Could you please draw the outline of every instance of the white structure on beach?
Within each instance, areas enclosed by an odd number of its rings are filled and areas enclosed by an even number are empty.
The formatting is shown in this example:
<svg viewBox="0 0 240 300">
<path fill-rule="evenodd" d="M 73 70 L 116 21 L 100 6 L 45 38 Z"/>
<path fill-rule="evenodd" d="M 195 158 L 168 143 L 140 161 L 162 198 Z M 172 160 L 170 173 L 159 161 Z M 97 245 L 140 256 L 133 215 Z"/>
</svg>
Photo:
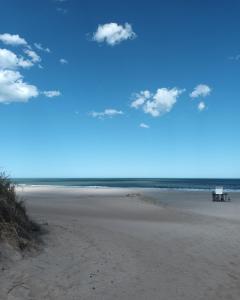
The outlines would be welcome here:
<svg viewBox="0 0 240 300">
<path fill-rule="evenodd" d="M 224 191 L 223 187 L 216 187 L 212 194 L 212 201 L 217 202 L 221 202 L 230 201 L 230 198 L 229 198 L 227 193 L 225 192 Z"/>
<path fill-rule="evenodd" d="M 215 194 L 218 195 L 222 195 L 223 193 L 223 187 L 216 187 L 215 190 Z"/>
</svg>

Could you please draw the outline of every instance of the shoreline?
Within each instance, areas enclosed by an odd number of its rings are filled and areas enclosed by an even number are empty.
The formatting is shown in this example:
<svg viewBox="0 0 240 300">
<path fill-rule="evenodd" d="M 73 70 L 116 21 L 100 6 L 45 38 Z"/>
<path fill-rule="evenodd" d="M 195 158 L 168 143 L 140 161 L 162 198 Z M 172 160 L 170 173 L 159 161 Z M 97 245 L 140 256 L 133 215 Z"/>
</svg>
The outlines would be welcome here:
<svg viewBox="0 0 240 300">
<path fill-rule="evenodd" d="M 28 188 L 35 187 L 52 188 L 50 187 L 57 188 L 66 188 L 93 189 L 129 189 L 150 190 L 156 190 L 160 192 L 162 191 L 166 191 L 193 192 L 209 192 L 207 193 L 214 191 L 214 189 L 212 188 L 201 188 L 203 189 L 197 188 L 171 188 L 151 187 L 136 187 L 128 186 L 124 187 L 98 186 L 85 186 L 65 185 L 56 185 L 50 184 L 52 185 L 38 184 L 40 185 L 34 184 L 16 184 L 16 188 Z M 240 193 L 240 189 L 224 189 L 225 192 L 232 193 Z"/>
</svg>

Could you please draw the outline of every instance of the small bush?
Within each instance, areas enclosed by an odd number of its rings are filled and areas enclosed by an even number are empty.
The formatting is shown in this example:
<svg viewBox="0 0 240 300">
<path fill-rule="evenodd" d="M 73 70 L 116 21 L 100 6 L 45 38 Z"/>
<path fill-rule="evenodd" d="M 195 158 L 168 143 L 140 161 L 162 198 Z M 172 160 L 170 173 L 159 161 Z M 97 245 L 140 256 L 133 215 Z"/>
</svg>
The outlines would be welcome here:
<svg viewBox="0 0 240 300">
<path fill-rule="evenodd" d="M 18 198 L 15 191 L 15 186 L 12 182 L 4 173 L 0 173 L 0 239 L 8 242 L 16 246 L 22 250 L 36 241 L 37 237 L 37 233 L 40 232 L 40 226 L 29 218 L 26 212 L 26 209 L 23 201 Z"/>
</svg>

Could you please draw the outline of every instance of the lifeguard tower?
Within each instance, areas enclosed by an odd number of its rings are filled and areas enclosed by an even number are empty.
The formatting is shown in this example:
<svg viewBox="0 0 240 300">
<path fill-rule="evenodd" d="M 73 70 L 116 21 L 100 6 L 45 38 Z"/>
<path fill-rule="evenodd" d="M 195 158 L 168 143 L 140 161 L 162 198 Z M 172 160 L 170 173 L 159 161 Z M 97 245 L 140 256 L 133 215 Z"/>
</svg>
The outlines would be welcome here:
<svg viewBox="0 0 240 300">
<path fill-rule="evenodd" d="M 223 202 L 230 201 L 230 196 L 229 198 L 228 193 L 224 192 L 224 191 L 223 187 L 216 187 L 214 191 L 212 193 L 212 201 L 215 202 Z"/>
</svg>

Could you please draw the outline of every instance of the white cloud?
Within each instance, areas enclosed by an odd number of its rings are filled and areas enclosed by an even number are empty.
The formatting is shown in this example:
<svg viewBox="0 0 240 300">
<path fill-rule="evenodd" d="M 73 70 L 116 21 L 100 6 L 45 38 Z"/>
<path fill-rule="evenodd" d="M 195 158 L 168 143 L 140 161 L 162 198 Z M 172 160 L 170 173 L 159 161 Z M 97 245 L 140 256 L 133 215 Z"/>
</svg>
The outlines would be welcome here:
<svg viewBox="0 0 240 300">
<path fill-rule="evenodd" d="M 138 125 L 142 128 L 143 128 L 147 129 L 151 127 L 150 126 L 144 123 L 140 123 L 140 125 Z"/>
<path fill-rule="evenodd" d="M 0 35 L 0 40 L 9 45 L 22 45 L 26 46 L 23 49 L 24 56 L 17 55 L 13 52 L 7 49 L 0 48 L 0 103 L 23 102 L 28 102 L 30 98 L 37 97 L 40 93 L 45 95 L 47 97 L 53 97 L 58 96 L 61 94 L 58 90 L 40 92 L 36 86 L 28 83 L 24 81 L 24 77 L 18 70 L 21 68 L 28 68 L 41 61 L 40 56 L 36 52 L 32 50 L 31 46 L 27 44 L 25 40 L 17 35 L 2 34 L 4 35 Z M 48 48 L 44 49 L 39 43 L 34 46 L 37 47 L 41 50 L 48 52 L 50 51 Z M 37 65 L 41 68 L 40 64 Z"/>
<path fill-rule="evenodd" d="M 13 52 L 7 49 L 0 49 L 0 69 L 16 69 L 20 67 L 27 68 L 33 66 L 33 65 L 32 61 L 28 60 L 23 59 L 25 58 L 19 57 Z"/>
<path fill-rule="evenodd" d="M 33 63 L 35 63 L 40 62 L 41 60 L 40 56 L 34 51 L 29 49 L 25 49 L 24 51 L 26 55 L 27 54 L 30 58 Z"/>
<path fill-rule="evenodd" d="M 136 95 L 137 97 L 138 98 L 131 103 L 131 107 L 136 108 L 136 109 L 143 105 L 147 99 L 149 99 L 151 97 L 151 93 L 147 90 L 146 91 L 142 91 Z"/>
<path fill-rule="evenodd" d="M 202 101 L 198 104 L 198 109 L 199 111 L 203 111 L 206 107 L 205 103 Z"/>
<path fill-rule="evenodd" d="M 105 41 L 108 44 L 112 46 L 118 44 L 123 41 L 128 39 L 132 39 L 136 37 L 136 35 L 133 31 L 131 25 L 127 23 L 124 24 L 126 25 L 119 25 L 116 23 L 107 23 L 109 24 L 99 25 L 96 32 L 95 32 L 93 36 L 93 40 L 100 43 Z"/>
<path fill-rule="evenodd" d="M 203 84 L 200 84 L 196 86 L 190 95 L 191 98 L 204 97 L 208 96 L 211 92 L 211 88 L 207 85 Z"/>
<path fill-rule="evenodd" d="M 89 114 L 93 117 L 102 119 L 106 117 L 110 117 L 110 118 L 115 116 L 118 115 L 122 115 L 123 113 L 122 111 L 114 109 L 106 109 L 102 112 L 96 112 L 94 111 Z"/>
<path fill-rule="evenodd" d="M 68 64 L 68 61 L 66 59 L 62 58 L 58 61 L 62 64 Z"/>
<path fill-rule="evenodd" d="M 40 43 L 34 43 L 34 45 L 37 49 L 45 52 L 49 53 L 52 51 L 48 48 L 44 48 Z"/>
<path fill-rule="evenodd" d="M 22 45 L 27 45 L 27 43 L 25 39 L 20 37 L 18 34 L 14 35 L 7 33 L 3 33 L 5 34 L 0 34 L 0 42 L 1 40 L 4 44 L 9 45 L 15 46 Z"/>
<path fill-rule="evenodd" d="M 18 71 L 6 70 L 0 70 L 0 103 L 22 102 L 27 102 L 30 98 L 35 97 L 37 97 L 39 94 L 37 87 L 33 85 L 31 85 L 23 81 L 23 77 Z"/>
<path fill-rule="evenodd" d="M 149 91 L 143 91 L 138 94 L 137 95 L 137 99 L 135 100 L 131 103 L 131 107 L 138 109 L 138 108 L 142 108 L 143 111 L 148 114 L 152 115 L 153 117 L 157 117 L 171 111 L 171 110 L 177 101 L 177 99 L 184 90 L 182 90 L 175 88 L 170 89 L 164 88 L 160 88 L 156 91 L 155 95 Z"/>
<path fill-rule="evenodd" d="M 46 97 L 51 98 L 56 97 L 61 95 L 61 92 L 57 90 L 53 90 L 51 91 L 43 91 L 43 93 Z"/>
</svg>

